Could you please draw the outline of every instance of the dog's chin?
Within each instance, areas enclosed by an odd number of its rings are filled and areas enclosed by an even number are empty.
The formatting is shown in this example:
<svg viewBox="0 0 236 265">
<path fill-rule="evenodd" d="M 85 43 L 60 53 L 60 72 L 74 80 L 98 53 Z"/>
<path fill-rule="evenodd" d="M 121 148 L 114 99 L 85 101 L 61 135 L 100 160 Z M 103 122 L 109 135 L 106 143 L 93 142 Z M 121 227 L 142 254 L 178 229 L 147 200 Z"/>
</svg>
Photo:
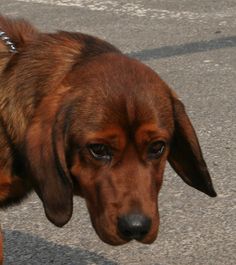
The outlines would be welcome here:
<svg viewBox="0 0 236 265">
<path fill-rule="evenodd" d="M 157 238 L 157 234 L 152 234 L 148 235 L 144 238 L 139 240 L 133 239 L 127 239 L 118 234 L 110 234 L 106 233 L 102 228 L 103 231 L 95 229 L 96 232 L 99 238 L 105 243 L 109 245 L 116 246 L 120 246 L 126 244 L 130 242 L 138 242 L 144 244 L 149 244 L 153 243 L 156 239 Z"/>
<path fill-rule="evenodd" d="M 121 238 L 115 238 L 101 237 L 99 234 L 99 238 L 105 243 L 109 245 L 116 246 L 121 246 L 125 244 L 126 244 L 132 240 L 125 240 Z"/>
<path fill-rule="evenodd" d="M 136 242 L 144 244 L 151 244 L 155 241 L 156 237 L 156 235 L 154 238 L 150 238 L 139 240 L 132 239 L 128 240 L 121 238 L 120 237 L 115 239 L 116 238 L 106 238 L 102 237 L 99 235 L 98 235 L 101 240 L 105 243 L 109 245 L 116 246 L 121 246 L 130 242 Z"/>
</svg>

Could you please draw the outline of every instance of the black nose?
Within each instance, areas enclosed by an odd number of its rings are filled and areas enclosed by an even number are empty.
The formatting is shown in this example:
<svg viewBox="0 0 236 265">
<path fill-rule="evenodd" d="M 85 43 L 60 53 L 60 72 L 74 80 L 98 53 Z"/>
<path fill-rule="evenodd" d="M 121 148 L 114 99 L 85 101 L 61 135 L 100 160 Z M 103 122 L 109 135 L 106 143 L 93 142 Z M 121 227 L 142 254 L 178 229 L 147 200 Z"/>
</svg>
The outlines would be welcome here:
<svg viewBox="0 0 236 265">
<path fill-rule="evenodd" d="M 128 215 L 124 215 L 118 218 L 118 228 L 123 237 L 127 239 L 133 239 L 140 240 L 145 237 L 150 230 L 151 226 L 151 222 L 150 218 L 146 217 L 145 215 L 139 214 L 126 214 Z"/>
</svg>

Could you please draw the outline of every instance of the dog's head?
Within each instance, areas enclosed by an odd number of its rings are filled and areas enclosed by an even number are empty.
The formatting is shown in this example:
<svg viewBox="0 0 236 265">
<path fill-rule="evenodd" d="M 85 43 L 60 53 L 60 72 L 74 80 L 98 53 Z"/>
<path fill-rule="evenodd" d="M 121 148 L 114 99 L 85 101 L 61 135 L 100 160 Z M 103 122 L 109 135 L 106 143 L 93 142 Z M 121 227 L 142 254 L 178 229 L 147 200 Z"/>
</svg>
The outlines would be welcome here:
<svg viewBox="0 0 236 265">
<path fill-rule="evenodd" d="M 26 140 L 28 158 L 36 190 L 43 202 L 47 217 L 56 225 L 62 226 L 71 218 L 73 205 L 72 201 L 73 193 L 82 196 L 86 201 L 93 225 L 100 238 L 105 242 L 116 245 L 122 244 L 134 239 L 148 244 L 155 240 L 158 230 L 159 221 L 157 201 L 162 182 L 166 160 L 186 183 L 212 197 L 216 196 L 195 132 L 181 102 L 168 86 L 161 80 L 157 74 L 148 67 L 137 61 L 120 54 L 107 53 L 95 57 L 85 64 L 75 66 L 57 90 L 43 99 L 28 130 Z"/>
</svg>

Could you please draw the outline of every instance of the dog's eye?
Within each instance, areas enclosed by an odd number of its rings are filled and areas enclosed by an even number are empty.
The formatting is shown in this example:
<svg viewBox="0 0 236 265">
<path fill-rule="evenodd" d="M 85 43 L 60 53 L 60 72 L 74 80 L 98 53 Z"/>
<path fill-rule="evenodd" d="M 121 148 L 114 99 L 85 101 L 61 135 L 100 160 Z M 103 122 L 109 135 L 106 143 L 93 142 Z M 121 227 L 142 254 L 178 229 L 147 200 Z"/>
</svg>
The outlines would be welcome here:
<svg viewBox="0 0 236 265">
<path fill-rule="evenodd" d="M 103 144 L 90 144 L 88 147 L 88 149 L 91 155 L 97 160 L 104 160 L 108 161 L 111 160 L 112 156 L 112 152 L 110 148 L 107 145 Z"/>
<path fill-rule="evenodd" d="M 152 143 L 148 146 L 148 151 L 147 149 L 148 155 L 148 159 L 156 159 L 160 157 L 163 153 L 165 148 L 165 143 L 161 141 L 157 141 Z"/>
</svg>

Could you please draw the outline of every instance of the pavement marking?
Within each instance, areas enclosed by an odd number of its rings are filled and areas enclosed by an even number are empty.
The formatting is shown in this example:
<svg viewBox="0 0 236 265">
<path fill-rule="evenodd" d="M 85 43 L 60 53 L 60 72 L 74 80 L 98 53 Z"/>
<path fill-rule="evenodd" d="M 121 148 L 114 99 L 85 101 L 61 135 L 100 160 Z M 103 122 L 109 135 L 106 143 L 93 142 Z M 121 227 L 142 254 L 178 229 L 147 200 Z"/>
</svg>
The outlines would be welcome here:
<svg viewBox="0 0 236 265">
<path fill-rule="evenodd" d="M 223 11 L 219 12 L 214 12 L 200 13 L 188 11 L 181 11 L 181 12 L 162 9 L 152 8 L 147 7 L 139 1 L 135 1 L 136 3 L 129 1 L 123 4 L 118 0 L 58 0 L 15 0 L 19 2 L 35 3 L 48 4 L 60 6 L 71 6 L 83 8 L 93 11 L 105 11 L 112 12 L 118 14 L 125 14 L 130 16 L 143 17 L 162 19 L 174 19 L 178 20 L 185 19 L 193 20 L 206 19 L 208 18 L 213 19 L 218 19 L 230 17 L 236 17 L 236 8 L 229 8 Z"/>
</svg>

